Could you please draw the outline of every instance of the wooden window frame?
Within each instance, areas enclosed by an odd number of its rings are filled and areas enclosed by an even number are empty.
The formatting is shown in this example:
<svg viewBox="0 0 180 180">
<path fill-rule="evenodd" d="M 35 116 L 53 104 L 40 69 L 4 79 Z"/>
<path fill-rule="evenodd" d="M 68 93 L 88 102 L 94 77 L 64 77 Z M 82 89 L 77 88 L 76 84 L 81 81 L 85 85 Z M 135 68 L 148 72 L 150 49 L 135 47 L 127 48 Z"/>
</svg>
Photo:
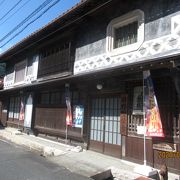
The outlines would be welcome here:
<svg viewBox="0 0 180 180">
<path fill-rule="evenodd" d="M 106 51 L 112 55 L 118 55 L 129 52 L 137 50 L 141 45 L 144 41 L 144 12 L 138 9 L 133 11 L 132 11 L 122 16 L 118 17 L 114 19 L 109 23 L 107 28 L 106 47 Z M 115 29 L 125 26 L 134 22 L 136 21 L 138 22 L 137 37 L 137 42 L 127 45 L 118 48 L 114 48 Z"/>
<path fill-rule="evenodd" d="M 14 74 L 14 84 L 17 85 L 24 83 L 26 75 L 27 69 L 27 60 L 28 59 L 24 60 L 16 64 L 15 63 Z M 25 67 L 24 68 L 24 75 L 23 80 L 16 82 L 17 68 L 21 66 Z"/>
</svg>

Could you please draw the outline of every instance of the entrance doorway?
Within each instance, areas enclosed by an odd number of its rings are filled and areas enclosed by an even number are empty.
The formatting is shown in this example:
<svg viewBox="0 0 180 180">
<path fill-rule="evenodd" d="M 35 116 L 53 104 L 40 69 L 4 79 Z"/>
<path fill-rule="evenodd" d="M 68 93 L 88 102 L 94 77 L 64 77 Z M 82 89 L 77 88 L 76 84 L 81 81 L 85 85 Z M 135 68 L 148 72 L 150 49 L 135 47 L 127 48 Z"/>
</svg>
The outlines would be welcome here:
<svg viewBox="0 0 180 180">
<path fill-rule="evenodd" d="M 116 157 L 121 158 L 121 144 L 120 123 L 120 104 L 121 106 L 120 96 L 115 96 L 117 97 L 107 97 L 93 98 L 92 100 L 91 115 L 90 120 L 91 124 L 90 129 L 90 149 L 96 151 Z"/>
</svg>

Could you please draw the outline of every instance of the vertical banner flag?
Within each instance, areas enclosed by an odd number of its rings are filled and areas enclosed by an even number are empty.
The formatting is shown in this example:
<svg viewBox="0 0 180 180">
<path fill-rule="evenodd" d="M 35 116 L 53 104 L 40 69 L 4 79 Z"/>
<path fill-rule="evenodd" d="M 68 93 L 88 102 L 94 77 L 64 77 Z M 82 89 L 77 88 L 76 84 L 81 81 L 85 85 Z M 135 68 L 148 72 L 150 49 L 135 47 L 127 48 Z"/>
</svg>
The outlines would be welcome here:
<svg viewBox="0 0 180 180">
<path fill-rule="evenodd" d="M 24 104 L 22 100 L 21 99 L 21 104 L 20 111 L 19 120 L 24 120 Z"/>
<path fill-rule="evenodd" d="M 145 107 L 146 125 L 146 136 L 157 137 L 164 137 L 164 136 L 160 114 L 157 101 L 155 94 L 152 80 L 150 75 L 150 71 L 148 70 L 143 72 L 144 84 L 144 95 Z"/>
<path fill-rule="evenodd" d="M 66 96 L 65 94 L 66 102 L 67 109 L 66 118 L 66 125 L 68 126 L 72 126 L 72 115 L 71 106 L 70 95 L 69 86 L 66 86 L 68 87 L 64 87 L 67 88 L 65 90 Z"/>
</svg>

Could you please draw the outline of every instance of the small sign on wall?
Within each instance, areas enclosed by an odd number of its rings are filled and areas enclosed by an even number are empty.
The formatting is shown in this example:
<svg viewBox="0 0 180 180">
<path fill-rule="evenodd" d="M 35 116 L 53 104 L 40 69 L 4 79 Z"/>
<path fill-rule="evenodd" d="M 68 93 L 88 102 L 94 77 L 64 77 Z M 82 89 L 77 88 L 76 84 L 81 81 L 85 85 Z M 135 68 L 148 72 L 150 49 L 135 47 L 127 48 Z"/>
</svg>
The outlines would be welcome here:
<svg viewBox="0 0 180 180">
<path fill-rule="evenodd" d="M 75 127 L 82 128 L 83 127 L 84 115 L 84 107 L 81 105 L 76 105 L 74 106 L 73 107 L 73 126 Z"/>
<path fill-rule="evenodd" d="M 128 123 L 127 118 L 127 114 L 123 113 L 121 113 L 120 118 L 120 131 L 121 135 L 125 135 L 126 137 L 127 133 L 127 125 Z"/>
<path fill-rule="evenodd" d="M 143 136 L 146 132 L 146 127 L 144 126 L 137 126 L 137 134 L 142 134 Z"/>
<path fill-rule="evenodd" d="M 156 143 L 158 144 L 153 144 L 153 149 L 161 151 L 173 152 L 177 152 L 177 144 L 169 143 Z"/>
</svg>

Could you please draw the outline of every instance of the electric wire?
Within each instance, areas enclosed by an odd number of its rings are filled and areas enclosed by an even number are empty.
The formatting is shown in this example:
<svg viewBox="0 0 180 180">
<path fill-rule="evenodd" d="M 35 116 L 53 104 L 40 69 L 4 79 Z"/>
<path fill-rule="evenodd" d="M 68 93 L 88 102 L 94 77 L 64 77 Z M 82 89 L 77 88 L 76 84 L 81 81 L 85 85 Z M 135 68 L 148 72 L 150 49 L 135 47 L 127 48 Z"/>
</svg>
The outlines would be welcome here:
<svg viewBox="0 0 180 180">
<path fill-rule="evenodd" d="M 15 15 L 18 11 L 19 13 L 19 9 L 20 11 L 24 6 L 28 4 L 28 2 L 32 1 L 31 0 L 27 0 L 24 4 L 17 9 L 13 14 L 8 17 L 1 23 L 0 22 L 0 27 L 2 25 Z"/>
<path fill-rule="evenodd" d="M 22 21 L 17 25 L 9 32 L 3 37 L 0 39 L 0 43 L 1 42 L 3 41 L 16 31 L 27 22 L 32 18 L 44 8 L 54 0 L 47 0 L 45 1 L 37 8 L 29 15 Z"/>
<path fill-rule="evenodd" d="M 24 27 L 12 37 L 2 45 L 0 47 L 1 49 L 3 47 L 16 37 L 21 33 L 30 25 L 40 18 L 49 10 L 59 2 L 62 0 L 57 0 L 47 8 L 38 16 L 33 20 L 31 21 Z"/>
<path fill-rule="evenodd" d="M 114 0 L 109 0 L 107 1 L 101 5 L 89 11 L 83 15 L 79 17 L 71 22 L 68 23 L 62 27 L 61 25 L 57 30 L 56 30 L 49 33 L 47 33 L 49 34 L 41 38 L 37 38 L 39 39 L 30 43 L 25 47 L 23 47 L 20 49 L 14 52 L 12 55 L 11 55 L 7 57 L 11 57 L 15 55 L 16 55 L 21 52 L 27 48 L 29 48 L 33 46 L 35 44 L 41 41 L 47 39 L 45 38 L 49 37 L 60 30 L 62 30 L 62 29 L 71 25 L 74 23 L 79 21 L 80 20 L 93 12 L 94 12 L 100 8 L 104 6 L 113 1 Z M 1 58 L 3 54 L 5 54 L 5 53 L 6 52 L 2 53 L 2 55 L 0 55 Z"/>
<path fill-rule="evenodd" d="M 22 0 L 19 0 L 14 6 L 3 15 L 0 19 L 0 21 L 5 18 L 8 14 L 20 4 Z"/>
</svg>

